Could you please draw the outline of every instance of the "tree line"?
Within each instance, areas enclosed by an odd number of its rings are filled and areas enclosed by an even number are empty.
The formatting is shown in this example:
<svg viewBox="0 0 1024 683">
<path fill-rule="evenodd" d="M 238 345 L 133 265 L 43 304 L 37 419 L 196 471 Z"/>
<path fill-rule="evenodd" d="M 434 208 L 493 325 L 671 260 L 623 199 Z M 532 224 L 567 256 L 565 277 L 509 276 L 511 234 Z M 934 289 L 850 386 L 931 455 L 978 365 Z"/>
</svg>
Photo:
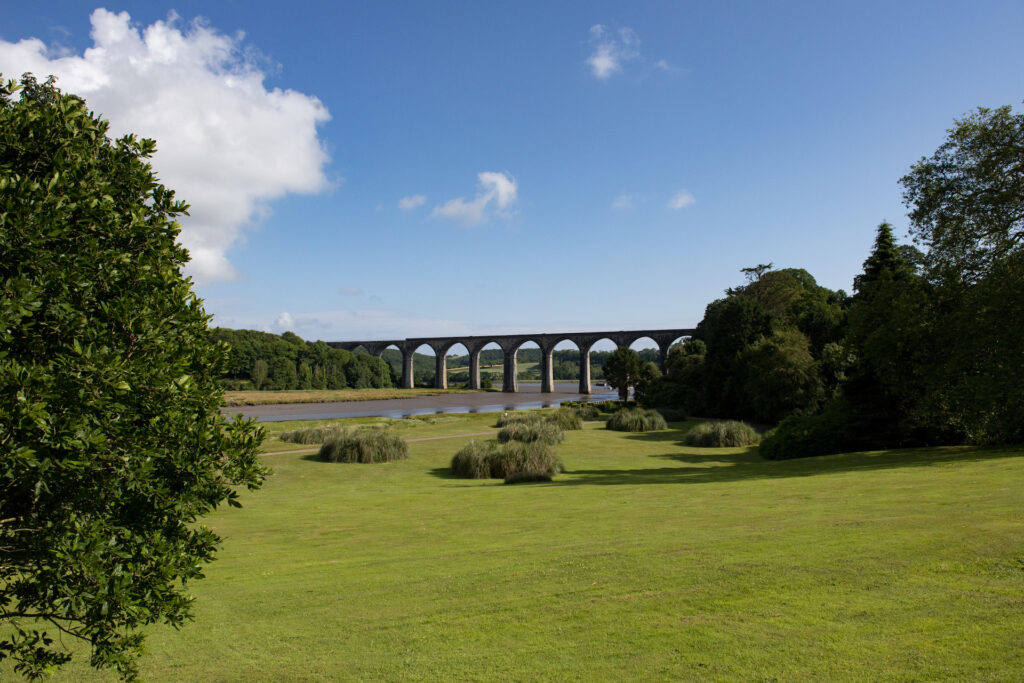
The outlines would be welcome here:
<svg viewBox="0 0 1024 683">
<path fill-rule="evenodd" d="M 925 445 L 1010 443 L 1024 441 L 1024 271 L 1024 116 L 1006 107 L 980 110 L 955 123 L 943 145 L 930 157 L 920 159 L 901 180 L 913 245 L 897 243 L 891 225 L 882 222 L 850 296 L 818 286 L 804 269 L 773 270 L 769 264 L 743 270 L 748 280 L 709 305 L 693 339 L 670 349 L 664 376 L 636 380 L 639 399 L 647 404 L 681 407 L 690 414 L 747 419 L 778 427 L 761 443 L 761 454 L 774 459 L 849 451 Z"/>
<path fill-rule="evenodd" d="M 238 330 L 215 327 L 212 331 L 214 338 L 229 345 L 228 370 L 221 384 L 230 389 L 282 390 L 309 389 L 382 388 L 396 386 L 398 378 L 389 364 L 374 356 L 334 348 L 321 341 L 307 342 L 290 331 L 280 335 L 252 330 Z"/>
</svg>

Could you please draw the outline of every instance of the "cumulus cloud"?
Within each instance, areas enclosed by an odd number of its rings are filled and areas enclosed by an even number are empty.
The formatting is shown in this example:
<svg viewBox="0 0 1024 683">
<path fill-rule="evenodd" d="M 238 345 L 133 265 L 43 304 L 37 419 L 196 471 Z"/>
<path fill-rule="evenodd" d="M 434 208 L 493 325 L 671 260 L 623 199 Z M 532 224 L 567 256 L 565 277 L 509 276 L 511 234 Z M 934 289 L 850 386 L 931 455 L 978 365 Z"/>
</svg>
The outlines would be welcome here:
<svg viewBox="0 0 1024 683">
<path fill-rule="evenodd" d="M 181 216 L 181 242 L 192 253 L 188 271 L 198 282 L 231 279 L 238 275 L 226 256 L 229 248 L 243 239 L 243 228 L 269 212 L 268 202 L 289 193 L 316 193 L 329 185 L 323 169 L 328 159 L 316 127 L 331 118 L 318 98 L 291 90 L 266 89 L 259 61 L 243 43 L 243 34 L 225 35 L 198 19 L 184 25 L 175 13 L 140 30 L 126 12 L 114 13 L 101 8 L 91 14 L 93 46 L 78 55 L 31 38 L 14 43 L 0 39 L 0 69 L 6 77 L 31 71 L 39 78 L 54 74 L 62 90 L 83 96 L 90 108 L 109 120 L 114 137 L 129 132 L 156 139 L 158 150 L 152 161 L 161 181 L 191 205 L 190 216 Z"/>
<path fill-rule="evenodd" d="M 681 190 L 679 192 L 675 193 L 668 203 L 668 207 L 675 210 L 681 209 L 693 204 L 696 200 L 694 196 L 689 191 Z"/>
<path fill-rule="evenodd" d="M 427 199 L 425 195 L 418 194 L 404 197 L 399 200 L 398 205 L 399 208 L 404 211 L 410 211 L 421 206 L 426 203 Z"/>
<path fill-rule="evenodd" d="M 295 326 L 295 320 L 291 314 L 287 312 L 282 312 L 277 319 L 274 326 L 281 331 L 292 331 Z"/>
<path fill-rule="evenodd" d="M 499 214 L 506 212 L 517 200 L 517 181 L 506 173 L 496 172 L 482 172 L 477 175 L 479 187 L 474 200 L 467 200 L 463 197 L 451 199 L 442 205 L 434 208 L 431 216 L 456 220 L 466 225 L 474 225 L 480 223 L 487 217 L 489 207 L 493 204 L 494 210 Z"/>
<path fill-rule="evenodd" d="M 586 60 L 594 77 L 605 80 L 615 73 L 622 70 L 623 63 L 639 58 L 639 51 L 640 41 L 635 31 L 627 26 L 615 31 L 598 23 L 590 28 L 590 42 L 594 50 Z"/>
</svg>

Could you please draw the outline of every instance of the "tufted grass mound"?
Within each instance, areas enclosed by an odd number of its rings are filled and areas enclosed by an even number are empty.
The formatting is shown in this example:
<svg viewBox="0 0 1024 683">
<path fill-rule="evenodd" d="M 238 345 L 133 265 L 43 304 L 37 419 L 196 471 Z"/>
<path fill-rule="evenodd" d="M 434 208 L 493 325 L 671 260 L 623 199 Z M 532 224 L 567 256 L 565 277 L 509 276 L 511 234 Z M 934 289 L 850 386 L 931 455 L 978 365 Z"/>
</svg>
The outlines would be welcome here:
<svg viewBox="0 0 1024 683">
<path fill-rule="evenodd" d="M 506 483 L 512 483 L 532 481 L 551 481 L 553 476 L 563 471 L 563 467 L 550 445 L 539 441 L 528 442 L 514 441 L 503 443 L 492 441 L 472 441 L 456 453 L 451 462 L 451 470 L 453 475 L 460 478 L 483 479 L 504 479 Z"/>
<path fill-rule="evenodd" d="M 490 457 L 490 472 L 492 478 L 502 478 L 507 483 L 531 481 L 551 481 L 553 476 L 563 471 L 563 467 L 550 445 L 539 441 L 527 442 L 511 441 L 497 446 Z"/>
<path fill-rule="evenodd" d="M 622 408 L 614 413 L 606 424 L 607 428 L 615 431 L 636 432 L 642 432 L 667 429 L 667 423 L 660 413 L 654 410 L 635 408 Z"/>
<path fill-rule="evenodd" d="M 500 443 L 505 443 L 513 441 L 524 442 L 540 442 L 550 445 L 561 443 L 565 437 L 564 431 L 556 424 L 546 421 L 540 421 L 531 423 L 513 423 L 502 428 L 498 433 L 497 438 Z"/>
<path fill-rule="evenodd" d="M 689 446 L 702 447 L 739 447 L 757 444 L 760 440 L 760 435 L 748 424 L 737 421 L 726 421 L 722 422 L 706 422 L 699 424 L 691 429 L 685 434 L 684 443 Z"/>
<path fill-rule="evenodd" d="M 600 411 L 596 405 L 589 402 L 577 401 L 566 402 L 561 405 L 572 410 L 582 418 L 580 419 L 590 421 L 599 419 Z"/>
<path fill-rule="evenodd" d="M 555 425 L 561 429 L 566 431 L 579 430 L 583 430 L 583 417 L 573 409 L 569 408 L 558 408 L 546 416 L 547 422 Z"/>
<path fill-rule="evenodd" d="M 329 426 L 325 427 L 312 427 L 304 428 L 288 431 L 281 433 L 279 437 L 282 441 L 299 444 L 321 444 L 328 440 L 336 438 L 343 434 L 343 428 L 335 426 Z"/>
<path fill-rule="evenodd" d="M 491 457 L 498 445 L 495 441 L 472 441 L 454 455 L 451 462 L 451 470 L 453 475 L 460 478 L 479 479 L 486 479 L 491 477 Z"/>
<path fill-rule="evenodd" d="M 497 428 L 501 428 L 515 424 L 534 424 L 544 420 L 540 413 L 535 412 L 517 411 L 503 413 L 498 419 L 496 424 Z"/>
<path fill-rule="evenodd" d="M 319 452 L 319 459 L 330 462 L 369 463 L 391 462 L 408 458 L 408 446 L 401 438 L 394 434 L 380 429 L 364 429 L 338 435 L 324 442 Z"/>
</svg>

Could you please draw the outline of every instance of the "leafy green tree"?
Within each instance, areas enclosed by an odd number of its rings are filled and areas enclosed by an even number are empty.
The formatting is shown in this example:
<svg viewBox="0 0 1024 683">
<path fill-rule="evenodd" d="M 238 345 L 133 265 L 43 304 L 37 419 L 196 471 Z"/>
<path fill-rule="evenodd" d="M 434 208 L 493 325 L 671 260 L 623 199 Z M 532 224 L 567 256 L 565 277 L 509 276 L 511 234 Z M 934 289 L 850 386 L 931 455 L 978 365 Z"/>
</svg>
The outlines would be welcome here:
<svg viewBox="0 0 1024 683">
<path fill-rule="evenodd" d="M 980 108 L 973 114 L 955 122 L 945 141 L 930 158 L 921 158 L 901 180 L 904 202 L 910 208 L 911 230 L 916 242 L 927 248 L 926 263 L 933 278 L 971 283 L 988 276 L 1001 261 L 1024 250 L 1024 114 L 1014 114 L 1010 106 L 995 109 Z"/>
<path fill-rule="evenodd" d="M 882 223 L 878 227 L 872 251 L 864 262 L 864 272 L 855 278 L 855 294 L 848 315 L 847 337 L 843 345 L 852 353 L 853 361 L 842 389 L 849 415 L 849 423 L 866 447 L 898 447 L 935 441 L 941 419 L 927 411 L 925 401 L 929 391 L 926 370 L 935 351 L 932 347 L 938 339 L 933 333 L 934 306 L 927 284 L 919 277 L 895 243 L 890 225 Z"/>
<path fill-rule="evenodd" d="M 154 153 L 155 142 L 128 135 L 111 142 L 107 123 L 89 112 L 82 100 L 25 75 L 18 100 L 14 82 L 0 84 L 0 536 L 0 655 L 20 674 L 35 678 L 71 658 L 52 641 L 53 630 L 90 644 L 92 666 L 114 668 L 127 679 L 135 675 L 145 626 L 161 621 L 179 627 L 191 616 L 186 582 L 201 578 L 203 565 L 213 559 L 219 538 L 197 520 L 223 503 L 238 505 L 236 486 L 259 487 L 266 473 L 256 454 L 263 432 L 251 421 L 229 421 L 219 413 L 223 398 L 217 382 L 227 362 L 227 348 L 211 336 L 208 316 L 181 272 L 189 254 L 175 241 L 180 229 L 173 219 L 188 207 L 158 182 L 146 159 Z"/>
<path fill-rule="evenodd" d="M 610 386 L 618 390 L 620 400 L 628 400 L 629 388 L 637 383 L 641 370 L 641 362 L 637 353 L 628 347 L 620 346 L 607 357 L 603 366 L 605 378 Z"/>
<path fill-rule="evenodd" d="M 747 399 L 743 389 L 745 374 L 739 363 L 740 354 L 747 346 L 772 333 L 774 326 L 773 316 L 757 299 L 737 294 L 722 298 L 707 305 L 704 317 L 697 327 L 697 337 L 705 342 L 707 350 L 704 363 L 704 373 L 707 408 L 713 416 L 744 417 L 749 412 Z"/>
<path fill-rule="evenodd" d="M 1024 441 L 1024 401 L 1020 401 L 1020 388 L 1024 383 L 1024 340 L 1019 323 L 1024 317 L 1024 116 L 1007 106 L 992 110 L 981 108 L 949 129 L 947 139 L 930 158 L 921 159 L 901 180 L 915 241 L 925 247 L 924 274 L 934 288 L 933 337 L 942 337 L 941 351 L 934 352 L 920 369 L 930 381 L 930 408 L 933 413 L 941 412 L 974 443 Z"/>
<path fill-rule="evenodd" d="M 817 363 L 811 353 L 809 339 L 797 329 L 778 330 L 769 337 L 760 340 L 743 350 L 741 362 L 746 371 L 745 392 L 753 410 L 752 417 L 762 423 L 773 424 L 790 415 L 810 414 L 818 409 L 824 398 L 824 389 L 820 376 Z"/>
<path fill-rule="evenodd" d="M 635 399 L 639 402 L 645 402 L 655 389 L 662 374 L 656 363 L 652 361 L 639 360 L 636 376 L 634 380 L 634 393 Z"/>
<path fill-rule="evenodd" d="M 268 369 L 266 362 L 262 359 L 256 359 L 253 364 L 251 376 L 254 386 L 257 390 L 261 389 L 267 377 Z"/>
<path fill-rule="evenodd" d="M 300 363 L 298 370 L 298 380 L 300 389 L 308 390 L 313 388 L 313 375 L 312 368 L 304 361 Z"/>
</svg>

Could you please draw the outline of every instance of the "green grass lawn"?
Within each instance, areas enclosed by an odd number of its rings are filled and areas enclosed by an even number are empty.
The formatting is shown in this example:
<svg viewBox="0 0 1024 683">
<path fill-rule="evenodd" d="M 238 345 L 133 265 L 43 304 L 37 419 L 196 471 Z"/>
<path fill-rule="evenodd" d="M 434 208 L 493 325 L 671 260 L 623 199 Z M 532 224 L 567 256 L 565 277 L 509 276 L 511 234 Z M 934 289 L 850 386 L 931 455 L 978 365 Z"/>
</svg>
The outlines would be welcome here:
<svg viewBox="0 0 1024 683">
<path fill-rule="evenodd" d="M 409 460 L 384 465 L 326 464 L 299 453 L 266 457 L 275 472 L 262 491 L 244 495 L 242 510 L 225 510 L 206 521 L 224 537 L 224 547 L 204 580 L 194 585 L 196 621 L 181 630 L 151 628 L 142 676 L 150 680 L 679 680 L 1022 680 L 1024 672 L 1024 449 L 951 448 L 852 454 L 789 462 L 764 462 L 752 450 L 687 448 L 680 444 L 684 427 L 647 435 L 615 434 L 592 422 L 557 448 L 569 470 L 550 484 L 516 485 L 449 478 L 446 465 L 464 438 L 411 442 Z M 404 439 L 486 431 L 495 414 L 401 428 Z M 80 661 L 57 680 L 81 680 L 93 676 Z"/>
</svg>

